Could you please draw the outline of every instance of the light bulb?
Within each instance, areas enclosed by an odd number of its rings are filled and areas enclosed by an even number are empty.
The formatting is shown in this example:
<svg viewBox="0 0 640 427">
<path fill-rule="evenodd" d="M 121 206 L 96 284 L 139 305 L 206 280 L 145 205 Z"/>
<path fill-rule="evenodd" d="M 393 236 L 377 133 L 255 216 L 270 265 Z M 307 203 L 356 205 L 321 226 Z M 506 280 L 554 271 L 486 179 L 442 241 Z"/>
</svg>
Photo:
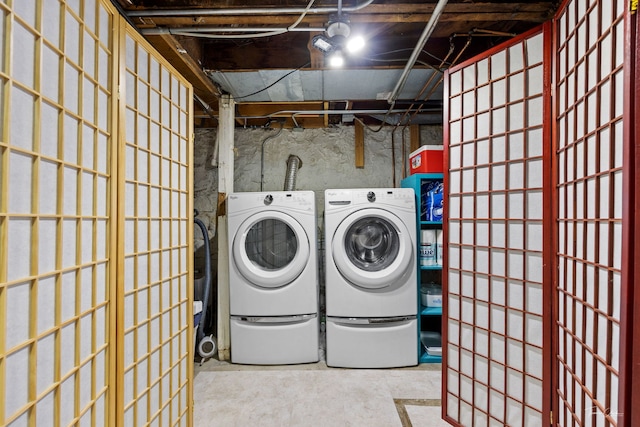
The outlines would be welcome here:
<svg viewBox="0 0 640 427">
<path fill-rule="evenodd" d="M 332 54 L 329 58 L 329 63 L 331 67 L 342 67 L 344 64 L 344 59 L 340 50 L 338 50 Z"/>
<path fill-rule="evenodd" d="M 364 47 L 365 43 L 365 41 L 363 37 L 359 36 L 353 36 L 355 37 L 350 37 L 347 42 L 346 47 L 347 51 L 354 53 L 359 51 Z"/>
</svg>

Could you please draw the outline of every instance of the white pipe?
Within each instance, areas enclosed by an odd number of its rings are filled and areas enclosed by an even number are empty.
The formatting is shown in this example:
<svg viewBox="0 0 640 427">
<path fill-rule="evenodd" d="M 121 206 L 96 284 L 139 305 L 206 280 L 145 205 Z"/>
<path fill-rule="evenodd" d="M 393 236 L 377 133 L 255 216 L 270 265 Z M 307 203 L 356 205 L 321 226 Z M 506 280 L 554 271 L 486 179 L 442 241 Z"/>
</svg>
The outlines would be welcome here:
<svg viewBox="0 0 640 427">
<path fill-rule="evenodd" d="M 214 143 L 212 159 L 211 160 L 211 166 L 217 168 L 218 166 L 218 161 L 219 141 L 219 134 L 220 133 L 216 132 L 216 138 Z"/>
<path fill-rule="evenodd" d="M 394 89 L 387 99 L 389 104 L 393 104 L 396 100 L 405 84 L 410 72 L 414 65 L 426 42 L 432 33 L 448 1 L 449 0 L 439 0 L 428 22 L 405 67 Z"/>
<path fill-rule="evenodd" d="M 195 27 L 183 27 L 175 28 L 159 27 L 142 29 L 142 34 L 147 35 L 178 34 L 176 33 L 205 33 L 228 32 L 264 32 L 269 31 L 314 32 L 316 31 L 321 32 L 326 29 L 323 27 L 305 27 L 301 28 L 295 27 L 294 28 L 288 27 L 219 27 L 211 27 L 197 26 Z"/>
<path fill-rule="evenodd" d="M 316 8 L 307 10 L 306 8 L 250 8 L 228 9 L 182 9 L 144 10 L 126 12 L 128 17 L 133 17 L 172 16 L 203 16 L 226 15 L 257 15 L 292 14 L 305 12 L 319 14 L 333 13 L 338 11 L 338 8 L 325 7 L 323 8 Z M 349 12 L 357 11 L 371 4 L 375 0 L 367 0 L 363 3 L 355 6 L 342 8 L 342 11 Z"/>
<path fill-rule="evenodd" d="M 286 29 L 280 29 L 276 30 L 258 33 L 242 34 L 226 34 L 222 35 L 218 34 L 202 33 L 192 32 L 188 32 L 176 30 L 170 31 L 171 34 L 174 35 L 186 36 L 204 38 L 215 39 L 236 39 L 249 38 L 270 37 L 283 34 L 289 31 Z M 146 36 L 148 34 L 143 32 Z"/>
</svg>

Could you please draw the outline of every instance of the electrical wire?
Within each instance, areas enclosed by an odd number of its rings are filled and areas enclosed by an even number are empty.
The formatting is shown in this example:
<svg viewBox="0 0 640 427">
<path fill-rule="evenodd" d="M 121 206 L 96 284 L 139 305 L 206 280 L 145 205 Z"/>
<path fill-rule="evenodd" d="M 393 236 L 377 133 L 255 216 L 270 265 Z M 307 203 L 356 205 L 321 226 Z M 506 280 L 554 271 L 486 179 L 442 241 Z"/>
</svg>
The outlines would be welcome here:
<svg viewBox="0 0 640 427">
<path fill-rule="evenodd" d="M 361 57 L 359 58 L 373 62 L 391 63 L 394 62 L 406 62 L 408 58 L 388 59 L 378 59 L 367 57 Z M 438 69 L 430 64 L 427 63 L 423 61 L 417 60 L 416 59 L 416 63 L 426 67 L 432 68 L 437 71 L 441 72 L 442 71 Z"/>
<path fill-rule="evenodd" d="M 389 50 L 391 51 L 382 52 L 374 54 L 373 56 L 379 56 L 386 55 L 394 53 L 398 53 L 407 51 L 411 51 L 414 49 L 408 48 L 402 48 L 404 49 Z M 422 48 L 421 52 L 440 62 L 445 64 L 446 65 L 451 65 L 446 62 L 446 57 L 445 60 L 444 60 L 433 54 Z"/>
<path fill-rule="evenodd" d="M 303 65 L 289 72 L 278 79 L 269 85 L 264 88 L 249 94 L 237 97 L 234 97 L 235 100 L 247 98 L 260 93 L 267 90 L 284 79 L 285 78 L 297 71 L 311 64 L 308 62 Z"/>
<path fill-rule="evenodd" d="M 302 21 L 309 11 L 315 1 L 316 0 L 310 0 L 307 6 L 296 21 L 296 22 L 287 28 L 288 31 L 290 31 L 296 27 Z"/>
</svg>

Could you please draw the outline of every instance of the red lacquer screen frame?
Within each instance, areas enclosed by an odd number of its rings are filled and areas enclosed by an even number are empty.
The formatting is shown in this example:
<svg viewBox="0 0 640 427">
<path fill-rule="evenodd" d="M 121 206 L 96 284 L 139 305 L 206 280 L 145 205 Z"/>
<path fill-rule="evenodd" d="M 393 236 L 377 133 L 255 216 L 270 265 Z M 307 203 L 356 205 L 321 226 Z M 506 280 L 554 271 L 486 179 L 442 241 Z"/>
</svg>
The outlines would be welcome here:
<svg viewBox="0 0 640 427">
<path fill-rule="evenodd" d="M 536 229 L 541 231 L 542 239 L 536 251 L 527 251 L 526 246 L 521 250 L 515 249 L 506 242 L 501 246 L 492 242 L 479 242 L 480 238 L 474 237 L 472 243 L 468 244 L 453 245 L 454 252 L 450 252 L 451 246 L 447 240 L 445 251 L 449 256 L 445 257 L 443 284 L 445 295 L 453 294 L 451 298 L 446 298 L 444 308 L 443 340 L 445 344 L 443 356 L 443 418 L 453 424 L 475 423 L 478 416 L 477 422 L 507 422 L 509 417 L 523 423 L 533 418 L 528 418 L 527 412 L 534 413 L 534 418 L 540 422 L 549 419 L 550 410 L 551 372 L 551 321 L 553 304 L 543 303 L 551 298 L 551 288 L 553 248 L 551 212 L 552 177 L 547 171 L 551 171 L 550 114 L 550 69 L 549 65 L 550 51 L 550 25 L 547 24 L 524 34 L 487 52 L 448 70 L 445 79 L 445 124 L 444 128 L 445 148 L 445 162 L 450 168 L 454 165 L 456 180 L 461 179 L 462 173 L 467 172 L 467 176 L 475 175 L 473 189 L 462 189 L 463 184 L 454 182 L 454 188 L 460 186 L 460 190 L 455 196 L 455 200 L 450 197 L 452 182 L 450 173 L 445 174 L 445 186 L 447 193 L 445 204 L 445 214 L 447 218 L 454 218 L 452 223 L 445 221 L 444 234 L 449 237 L 452 232 L 451 224 L 460 229 L 452 231 L 456 236 L 462 234 L 475 236 L 479 228 L 486 229 L 495 221 L 500 225 L 505 223 L 505 234 L 511 230 L 526 229 L 530 223 L 535 223 Z M 537 114 L 543 116 L 542 122 L 532 127 L 542 139 L 539 153 L 529 159 L 526 153 L 522 159 L 518 158 L 514 160 L 489 158 L 488 162 L 476 146 L 472 147 L 475 165 L 458 167 L 459 161 L 463 148 L 455 147 L 457 151 L 453 153 L 450 144 L 452 136 L 451 124 L 458 119 L 451 120 L 452 115 L 450 97 L 456 97 L 461 93 L 469 98 L 476 96 L 481 97 L 479 90 L 476 94 L 477 88 L 459 91 L 452 95 L 450 77 L 460 71 L 475 66 L 493 55 L 499 55 L 518 45 L 526 46 L 524 42 L 542 34 L 542 63 L 533 65 L 541 68 L 540 93 L 530 99 L 525 95 L 523 99 L 524 103 L 542 101 Z M 527 253 L 531 253 L 542 258 L 539 283 L 541 290 L 541 315 L 538 320 L 544 325 L 539 347 L 530 347 L 526 337 L 527 329 L 525 324 L 522 332 L 523 340 L 514 340 L 509 331 L 514 326 L 504 325 L 500 326 L 499 322 L 495 322 L 491 313 L 505 313 L 505 324 L 510 320 L 508 313 L 515 313 L 514 319 L 539 318 L 536 314 L 528 311 L 525 306 L 527 298 L 523 296 L 523 308 L 519 310 L 510 303 L 490 301 L 484 301 L 484 296 L 476 296 L 485 291 L 479 289 L 483 286 L 475 283 L 476 279 L 480 282 L 488 278 L 497 278 L 499 282 L 510 283 L 511 279 L 526 286 L 527 280 L 510 277 L 508 272 L 500 274 L 501 266 L 496 268 L 497 273 L 490 271 L 485 274 L 476 272 L 483 269 L 481 255 L 485 253 L 490 254 L 487 259 L 492 262 L 493 252 L 498 254 L 498 264 L 507 263 L 512 259 L 524 258 L 523 265 L 527 263 Z M 447 343 L 459 341 L 463 335 L 469 336 L 469 331 L 473 331 L 474 349 L 484 346 L 479 343 L 477 347 L 475 342 L 495 335 L 506 343 L 515 343 L 516 347 L 505 344 L 503 353 L 509 353 L 508 348 L 517 348 L 518 344 L 525 348 L 537 348 L 542 366 L 539 380 L 541 405 L 537 410 L 524 404 L 520 417 L 510 413 L 505 402 L 502 414 L 496 413 L 494 405 L 502 398 L 506 403 L 510 400 L 508 379 L 504 379 L 504 384 L 493 387 L 491 383 L 495 378 L 481 379 L 482 373 L 474 367 L 471 376 L 462 365 L 473 360 L 474 365 L 480 359 L 505 372 L 505 376 L 510 373 L 524 378 L 523 383 L 527 382 L 527 367 L 521 367 L 528 363 L 524 355 L 521 366 L 519 362 L 512 364 L 506 359 L 512 356 L 499 355 L 494 351 L 498 357 L 494 360 L 463 349 L 452 354 Z M 508 205 L 510 194 L 526 198 L 529 191 L 527 183 L 530 178 L 538 182 L 531 191 L 536 195 L 542 195 L 539 202 L 543 205 L 540 216 L 536 221 L 528 221 L 526 212 L 522 221 L 517 220 L 513 222 L 508 212 L 494 217 L 493 213 L 476 218 L 461 218 L 461 199 L 465 197 L 477 198 L 473 203 L 474 214 L 482 209 L 477 200 L 497 196 L 496 201 L 504 197 Z M 513 192 L 508 188 L 495 190 L 489 186 L 485 187 L 480 181 L 481 171 L 492 168 L 510 170 L 511 166 L 519 167 L 520 163 L 526 164 L 530 160 L 541 162 L 542 167 L 538 174 L 543 176 L 535 177 L 528 176 L 526 167 L 522 172 L 522 187 Z M 486 111 L 467 111 L 465 107 L 465 116 L 475 122 L 470 143 L 485 146 L 484 137 L 476 137 L 484 131 L 478 129 L 486 116 Z M 451 293 L 450 271 L 455 276 L 464 275 L 473 276 L 473 295 L 469 298 L 462 295 L 459 288 L 463 278 L 452 284 L 457 288 Z M 508 125 L 494 133 L 495 128 L 491 125 L 490 136 L 491 144 L 503 139 L 509 142 L 511 137 L 515 139 L 520 130 L 512 131 Z M 457 384 L 458 393 L 468 396 L 458 396 L 459 400 L 457 415 L 448 415 L 449 395 L 448 389 L 453 385 Z M 450 314 L 454 312 L 457 317 L 461 311 L 468 313 L 469 307 L 475 312 L 471 315 L 474 319 L 460 322 L 458 317 L 449 325 Z M 479 312 L 484 311 L 486 306 L 490 312 L 489 328 L 477 322 Z M 460 406 L 473 407 L 472 419 L 462 419 Z M 517 107 L 520 99 L 513 101 L 509 99 L 504 102 L 508 120 L 512 107 Z M 487 389 L 491 402 L 486 403 L 484 393 L 476 395 L 476 384 L 480 384 L 482 390 Z M 471 268 L 464 268 L 459 265 L 471 255 L 473 259 Z M 467 250 L 467 256 L 458 255 L 455 261 L 449 257 L 461 250 Z M 509 85 L 510 77 L 519 77 L 516 71 L 511 74 L 506 72 L 505 84 Z M 524 66 L 524 87 L 531 83 L 527 77 L 528 66 Z M 494 82 L 497 88 L 502 76 L 495 82 L 489 77 L 487 84 L 493 86 Z M 531 393 L 531 389 L 523 385 L 522 396 Z M 469 141 L 465 141 L 463 136 L 461 142 L 456 145 L 469 146 Z M 522 239 L 527 243 L 527 231 L 522 231 Z M 490 106 L 489 111 L 502 109 L 499 107 Z M 454 328 L 456 336 L 450 335 L 450 327 Z M 473 233 L 464 233 L 463 227 L 473 231 Z M 452 213 L 451 202 L 453 201 L 456 212 Z M 526 125 L 522 128 L 522 133 L 527 131 Z M 529 146 L 526 135 L 524 145 Z M 476 85 L 481 89 L 485 82 Z M 457 128 L 453 133 L 461 133 Z M 528 87 L 523 91 L 528 94 Z M 511 67 L 510 62 L 504 66 Z M 491 138 L 498 135 L 495 141 Z M 458 354 L 467 352 L 465 356 Z M 474 70 L 470 75 L 476 75 Z M 469 387 L 474 388 L 469 393 Z M 458 135 L 452 137 L 457 140 Z M 500 260 L 504 252 L 505 257 Z M 451 266 L 453 260 L 456 265 Z M 490 121 L 495 123 L 495 118 Z M 492 171 L 487 176 L 492 176 Z M 476 106 L 480 105 L 476 100 Z M 526 117 L 523 123 L 527 123 Z M 478 353 L 484 353 L 483 349 Z M 460 381 L 465 382 L 461 386 Z M 522 107 L 527 110 L 528 106 Z"/>
</svg>

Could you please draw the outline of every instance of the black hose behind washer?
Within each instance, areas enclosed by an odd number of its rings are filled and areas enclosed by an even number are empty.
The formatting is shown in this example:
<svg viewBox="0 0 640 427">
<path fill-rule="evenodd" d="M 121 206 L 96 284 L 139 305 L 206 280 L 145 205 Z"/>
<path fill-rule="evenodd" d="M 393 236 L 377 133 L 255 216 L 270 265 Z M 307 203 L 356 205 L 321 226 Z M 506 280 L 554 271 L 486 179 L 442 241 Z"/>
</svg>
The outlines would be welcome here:
<svg viewBox="0 0 640 427">
<path fill-rule="evenodd" d="M 200 219 L 195 218 L 198 214 L 198 210 L 194 210 L 194 221 L 200 228 L 204 238 L 205 262 L 204 289 L 202 314 L 199 321 L 197 335 L 197 341 L 198 343 L 205 337 L 204 330 L 207 314 L 207 308 L 209 301 L 209 296 L 211 284 L 210 245 L 208 233 L 204 224 Z"/>
</svg>

